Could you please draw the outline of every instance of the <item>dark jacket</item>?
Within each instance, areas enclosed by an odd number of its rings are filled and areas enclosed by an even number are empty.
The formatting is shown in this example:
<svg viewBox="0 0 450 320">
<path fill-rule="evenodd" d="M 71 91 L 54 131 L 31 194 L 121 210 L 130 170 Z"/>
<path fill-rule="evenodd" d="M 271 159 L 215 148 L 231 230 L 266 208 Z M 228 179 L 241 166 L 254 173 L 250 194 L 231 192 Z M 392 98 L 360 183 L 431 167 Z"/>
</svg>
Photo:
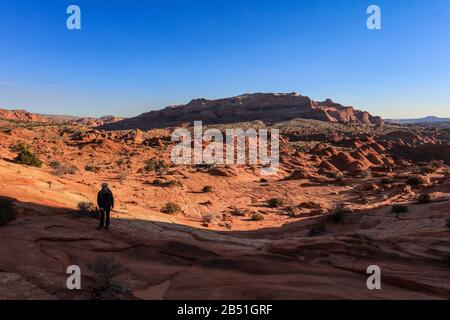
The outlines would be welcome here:
<svg viewBox="0 0 450 320">
<path fill-rule="evenodd" d="M 114 198 L 112 193 L 108 188 L 106 191 L 102 190 L 99 191 L 97 198 L 97 203 L 100 209 L 109 209 L 114 208 Z"/>
</svg>

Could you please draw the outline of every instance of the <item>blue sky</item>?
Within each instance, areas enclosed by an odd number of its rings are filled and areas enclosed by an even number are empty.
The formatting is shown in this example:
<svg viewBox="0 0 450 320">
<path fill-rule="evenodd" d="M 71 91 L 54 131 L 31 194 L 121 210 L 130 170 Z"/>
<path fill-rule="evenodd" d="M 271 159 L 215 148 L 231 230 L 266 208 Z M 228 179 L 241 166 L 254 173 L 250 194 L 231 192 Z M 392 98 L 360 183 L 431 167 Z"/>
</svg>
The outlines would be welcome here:
<svg viewBox="0 0 450 320">
<path fill-rule="evenodd" d="M 1 0 L 0 5 L 0 107 L 21 108 L 40 113 L 97 116 L 109 114 L 131 116 L 170 105 L 184 103 L 194 98 L 221 98 L 249 92 L 298 92 L 317 100 L 328 98 L 387 117 L 406 118 L 432 114 L 450 117 L 450 0 L 304 0 L 154 0 L 38 0 Z M 82 31 L 69 31 L 66 27 L 66 8 L 73 3 L 79 5 L 82 12 Z M 372 31 L 366 28 L 366 9 L 371 4 L 380 5 L 382 12 L 382 30 Z"/>
</svg>

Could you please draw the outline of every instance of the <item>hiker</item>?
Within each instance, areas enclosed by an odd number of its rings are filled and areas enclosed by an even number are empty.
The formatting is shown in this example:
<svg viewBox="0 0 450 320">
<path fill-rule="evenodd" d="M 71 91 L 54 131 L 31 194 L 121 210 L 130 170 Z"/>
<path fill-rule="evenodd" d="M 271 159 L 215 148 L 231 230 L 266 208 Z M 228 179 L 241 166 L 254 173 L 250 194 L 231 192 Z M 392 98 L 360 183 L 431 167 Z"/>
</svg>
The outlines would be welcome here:
<svg viewBox="0 0 450 320">
<path fill-rule="evenodd" d="M 112 193 L 109 188 L 107 183 L 103 183 L 102 185 L 102 189 L 98 192 L 97 200 L 98 208 L 99 206 L 101 213 L 100 219 L 100 224 L 97 230 L 101 230 L 104 226 L 107 230 L 109 229 L 110 221 L 110 212 L 114 207 L 114 198 Z"/>
</svg>

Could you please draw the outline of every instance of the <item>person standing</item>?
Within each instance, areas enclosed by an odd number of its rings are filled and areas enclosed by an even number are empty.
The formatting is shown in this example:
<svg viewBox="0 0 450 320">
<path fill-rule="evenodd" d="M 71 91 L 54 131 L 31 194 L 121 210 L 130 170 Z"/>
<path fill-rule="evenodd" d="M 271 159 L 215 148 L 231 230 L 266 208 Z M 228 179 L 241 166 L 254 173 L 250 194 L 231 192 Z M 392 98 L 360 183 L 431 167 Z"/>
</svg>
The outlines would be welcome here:
<svg viewBox="0 0 450 320">
<path fill-rule="evenodd" d="M 107 231 L 108 230 L 110 225 L 110 213 L 112 208 L 113 210 L 114 206 L 114 197 L 107 183 L 103 183 L 101 189 L 98 193 L 97 200 L 98 207 L 99 207 L 101 212 L 100 219 L 100 224 L 98 228 L 98 230 L 100 230 L 104 227 Z"/>
</svg>

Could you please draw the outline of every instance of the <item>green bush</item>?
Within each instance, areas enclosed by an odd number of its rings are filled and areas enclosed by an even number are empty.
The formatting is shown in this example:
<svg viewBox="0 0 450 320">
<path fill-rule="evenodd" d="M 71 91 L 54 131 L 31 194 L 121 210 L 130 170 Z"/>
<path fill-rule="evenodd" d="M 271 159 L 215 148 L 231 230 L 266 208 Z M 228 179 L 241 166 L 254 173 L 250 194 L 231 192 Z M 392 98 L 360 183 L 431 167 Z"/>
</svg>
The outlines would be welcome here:
<svg viewBox="0 0 450 320">
<path fill-rule="evenodd" d="M 181 212 L 181 208 L 178 204 L 174 203 L 168 203 L 164 205 L 164 206 L 161 210 L 161 212 L 168 214 L 175 214 Z"/>
<path fill-rule="evenodd" d="M 405 213 L 409 211 L 408 207 L 404 205 L 393 205 L 392 208 L 392 212 L 395 213 Z"/>
<path fill-rule="evenodd" d="M 0 198 L 0 226 L 3 226 L 16 219 L 16 214 L 17 214 L 13 204 L 13 200 L 10 199 Z"/>
<path fill-rule="evenodd" d="M 282 199 L 276 198 L 272 198 L 267 201 L 268 206 L 271 208 L 278 208 L 284 205 L 284 203 Z"/>
<path fill-rule="evenodd" d="M 38 168 L 42 167 L 42 163 L 41 161 L 35 154 L 28 150 L 22 150 L 14 160 L 15 163 L 29 166 L 38 167 Z"/>
<path fill-rule="evenodd" d="M 394 181 L 390 178 L 382 178 L 381 180 L 381 184 L 383 185 L 392 184 L 393 182 Z"/>
</svg>

